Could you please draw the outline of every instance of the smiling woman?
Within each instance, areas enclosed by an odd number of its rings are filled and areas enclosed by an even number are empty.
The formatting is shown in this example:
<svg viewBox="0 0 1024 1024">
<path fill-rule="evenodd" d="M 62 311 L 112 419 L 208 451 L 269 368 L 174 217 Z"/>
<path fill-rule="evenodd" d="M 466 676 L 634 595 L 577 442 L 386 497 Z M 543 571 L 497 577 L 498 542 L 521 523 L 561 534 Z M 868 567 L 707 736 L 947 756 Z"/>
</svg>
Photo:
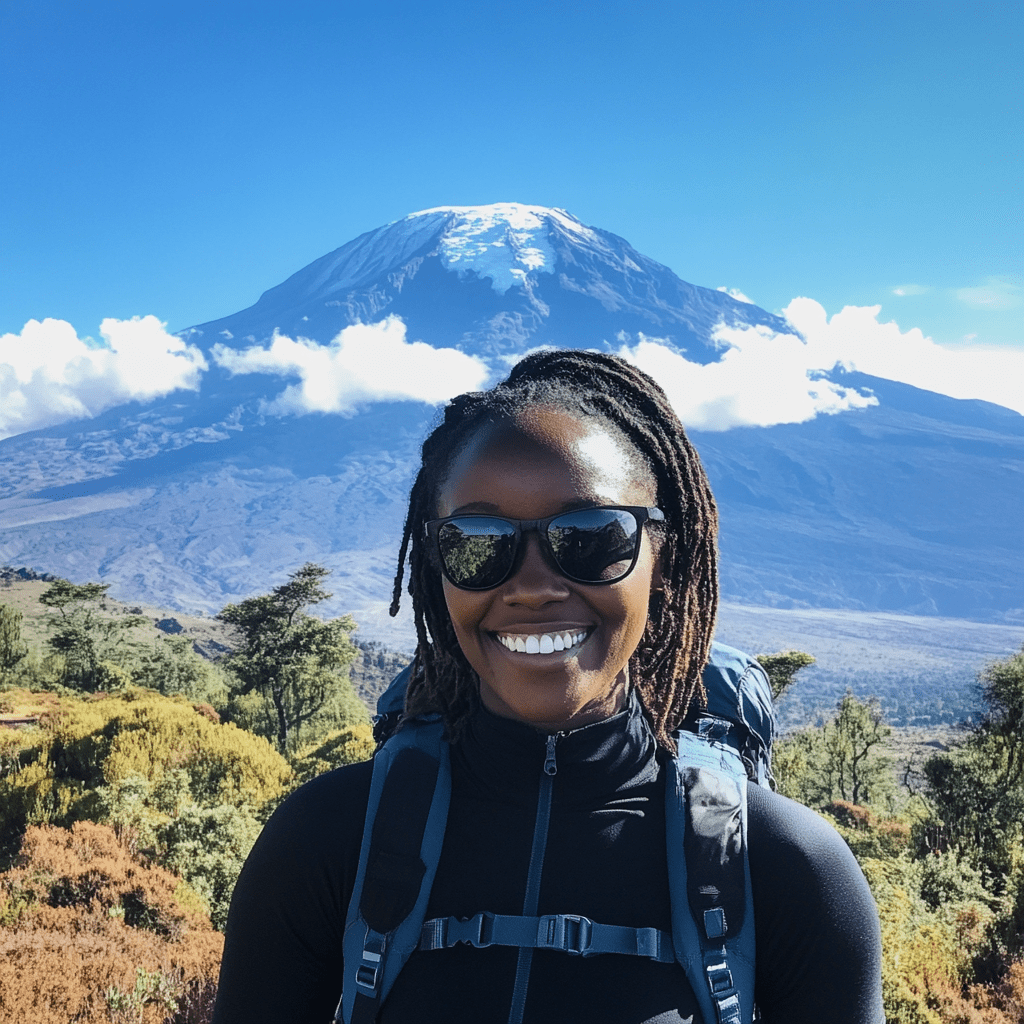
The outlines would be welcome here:
<svg viewBox="0 0 1024 1024">
<path fill-rule="evenodd" d="M 423 462 L 411 495 L 392 607 L 397 612 L 407 556 L 418 643 L 399 731 L 371 763 L 340 769 L 301 788 L 272 817 L 243 871 L 232 901 L 215 1023 L 329 1020 L 348 1022 L 572 1022 L 744 1024 L 751 1022 L 871 1024 L 882 1021 L 878 920 L 866 883 L 844 842 L 814 814 L 760 786 L 704 774 L 700 740 L 678 728 L 706 702 L 701 676 L 709 657 L 717 603 L 716 510 L 702 467 L 661 390 L 644 374 L 613 356 L 557 351 L 534 354 L 517 365 L 503 385 L 454 399 L 423 447 Z M 682 866 L 707 842 L 750 875 L 736 904 L 725 876 L 688 895 Z M 730 959 L 736 981 L 705 940 L 740 933 L 756 931 L 756 964 Z M 687 902 L 711 906 L 689 948 Z M 686 787 L 687 826 L 679 834 L 675 812 L 680 784 Z M 438 830 L 423 824 L 444 801 L 450 782 L 450 799 Z M 438 759 L 425 756 L 427 735 L 436 736 Z"/>
<path fill-rule="evenodd" d="M 617 585 L 604 585 L 599 571 L 591 582 L 576 582 L 553 557 L 551 540 L 542 545 L 540 531 L 527 533 L 509 559 L 509 574 L 487 589 L 468 589 L 445 573 L 445 601 L 460 648 L 478 677 L 481 703 L 495 714 L 529 723 L 553 733 L 614 715 L 625 707 L 628 661 L 644 633 L 657 562 L 648 536 L 633 521 L 626 573 Z M 588 510 L 611 505 L 653 505 L 655 486 L 649 472 L 638 477 L 626 447 L 598 421 L 586 423 L 556 409 L 529 408 L 513 424 L 497 423 L 482 427 L 457 458 L 438 499 L 443 516 L 474 512 L 531 520 L 565 513 L 585 502 Z M 556 652 L 554 641 L 564 633 L 584 639 Z"/>
</svg>

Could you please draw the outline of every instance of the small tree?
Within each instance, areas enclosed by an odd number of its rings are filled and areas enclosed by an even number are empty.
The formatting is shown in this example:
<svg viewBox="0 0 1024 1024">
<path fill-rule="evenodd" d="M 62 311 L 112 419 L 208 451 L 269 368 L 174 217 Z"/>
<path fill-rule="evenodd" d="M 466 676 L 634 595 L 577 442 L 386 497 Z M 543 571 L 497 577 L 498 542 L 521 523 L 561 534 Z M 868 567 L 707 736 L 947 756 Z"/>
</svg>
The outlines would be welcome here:
<svg viewBox="0 0 1024 1024">
<path fill-rule="evenodd" d="M 824 726 L 825 761 L 823 765 L 824 779 L 833 792 L 833 796 L 857 805 L 865 802 L 880 789 L 892 788 L 890 776 L 891 762 L 873 751 L 893 731 L 885 722 L 877 700 L 862 702 L 848 689 L 839 705 L 835 718 Z"/>
<path fill-rule="evenodd" d="M 274 737 L 282 754 L 288 750 L 294 731 L 324 708 L 341 686 L 350 685 L 342 673 L 358 654 L 349 636 L 356 626 L 349 615 L 326 623 L 307 614 L 306 609 L 331 597 L 322 584 L 331 571 L 322 566 L 308 562 L 289 577 L 289 582 L 264 595 L 226 606 L 217 617 L 239 629 L 241 642 L 226 662 L 241 681 L 235 692 L 242 697 L 256 691 L 272 704 L 274 719 Z"/>
<path fill-rule="evenodd" d="M 63 578 L 58 578 L 40 595 L 39 602 L 46 607 L 56 609 L 59 613 L 62 620 L 71 621 L 82 608 L 102 599 L 110 585 L 91 583 L 77 585 Z"/>
<path fill-rule="evenodd" d="M 794 682 L 796 674 L 802 669 L 816 662 L 815 656 L 796 650 L 787 650 L 778 653 L 757 655 L 756 659 L 761 665 L 768 676 L 772 691 L 773 700 L 777 702 Z"/>
<path fill-rule="evenodd" d="M 22 639 L 21 630 L 23 615 L 21 611 L 5 604 L 0 604 L 0 673 L 6 673 L 12 671 L 26 656 L 28 652 L 28 647 Z"/>
<path fill-rule="evenodd" d="M 923 765 L 931 799 L 954 847 L 971 858 L 994 880 L 1006 878 L 1024 841 L 1024 648 L 1019 652 L 984 669 L 979 676 L 986 713 L 964 742 L 950 751 L 933 756 Z"/>
<path fill-rule="evenodd" d="M 895 788 L 890 759 L 880 755 L 876 749 L 891 732 L 883 717 L 877 701 L 863 702 L 848 691 L 839 703 L 835 715 L 819 729 L 804 729 L 778 743 L 773 763 L 781 792 L 810 806 L 821 807 L 838 800 L 859 804 L 888 797 Z"/>
<path fill-rule="evenodd" d="M 113 676 L 103 663 L 117 664 L 119 651 L 124 646 L 128 631 L 148 621 L 140 616 L 101 617 L 98 605 L 111 585 L 94 583 L 74 584 L 64 579 L 57 579 L 39 596 L 41 604 L 58 612 L 48 644 L 51 650 L 64 658 L 64 683 L 86 690 L 102 689 Z"/>
</svg>

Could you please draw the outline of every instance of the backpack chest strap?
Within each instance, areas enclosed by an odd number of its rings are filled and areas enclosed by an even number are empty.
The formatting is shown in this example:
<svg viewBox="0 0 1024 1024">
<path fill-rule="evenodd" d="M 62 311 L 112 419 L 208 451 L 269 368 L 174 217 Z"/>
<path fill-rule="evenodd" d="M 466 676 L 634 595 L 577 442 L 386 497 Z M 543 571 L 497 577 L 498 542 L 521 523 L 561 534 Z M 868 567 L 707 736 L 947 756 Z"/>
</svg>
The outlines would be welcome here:
<svg viewBox="0 0 1024 1024">
<path fill-rule="evenodd" d="M 464 920 L 453 917 L 433 918 L 423 924 L 418 950 L 449 948 L 464 942 L 480 949 L 492 945 L 555 950 L 586 957 L 608 953 L 615 953 L 646 957 L 662 963 L 672 963 L 676 960 L 670 932 L 650 927 L 642 928 L 601 924 L 583 916 L 562 914 L 535 917 L 497 914 L 483 912 Z"/>
</svg>

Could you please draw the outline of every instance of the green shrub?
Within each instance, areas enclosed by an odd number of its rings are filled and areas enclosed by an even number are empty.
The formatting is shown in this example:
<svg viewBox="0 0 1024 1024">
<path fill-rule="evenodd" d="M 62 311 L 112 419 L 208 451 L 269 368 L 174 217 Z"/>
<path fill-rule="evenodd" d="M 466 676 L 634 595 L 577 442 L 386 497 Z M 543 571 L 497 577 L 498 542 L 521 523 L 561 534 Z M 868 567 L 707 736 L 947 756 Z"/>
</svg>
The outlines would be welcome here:
<svg viewBox="0 0 1024 1024">
<path fill-rule="evenodd" d="M 286 761 L 264 740 L 232 725 L 215 725 L 183 698 L 167 698 L 146 690 L 130 689 L 126 693 L 89 700 L 62 698 L 58 709 L 47 716 L 41 728 L 25 733 L 24 747 L 0 783 L 0 828 L 15 833 L 32 823 L 68 824 L 79 819 L 101 820 L 110 814 L 111 802 L 126 799 L 139 780 L 158 789 L 167 779 L 185 781 L 189 800 L 204 808 L 228 803 L 256 810 L 285 792 L 293 775 Z M 159 811 L 160 806 L 147 792 L 141 802 Z M 184 775 L 167 775 L 179 769 Z"/>
<path fill-rule="evenodd" d="M 834 826 L 850 847 L 859 862 L 867 858 L 894 858 L 910 848 L 912 832 L 910 824 L 898 818 L 888 817 L 879 817 L 869 808 L 853 804 L 847 801 L 836 800 L 822 808 L 823 814 Z"/>
<path fill-rule="evenodd" d="M 369 759 L 373 754 L 375 746 L 370 725 L 362 723 L 331 733 L 320 743 L 301 749 L 292 760 L 297 782 L 306 782 L 316 776 L 341 766 Z"/>
<path fill-rule="evenodd" d="M 329 736 L 349 728 L 364 727 L 369 729 L 370 717 L 367 708 L 355 693 L 347 676 L 313 672 L 304 681 L 321 695 L 309 708 L 307 713 L 300 710 L 302 701 L 297 691 L 291 695 L 289 707 L 292 723 L 287 742 L 287 754 L 291 760 L 301 751 L 325 741 Z M 224 711 L 224 718 L 244 729 L 274 742 L 278 736 L 278 715 L 273 699 L 264 692 L 254 689 L 248 693 L 233 695 Z M 315 685 L 310 684 L 311 679 L 317 680 Z"/>
<path fill-rule="evenodd" d="M 922 899 L 928 908 L 933 911 L 964 903 L 975 903 L 988 906 L 996 902 L 991 894 L 985 889 L 981 873 L 976 867 L 961 858 L 952 850 L 927 856 L 920 860 L 919 891 Z"/>
<path fill-rule="evenodd" d="M 22 638 L 21 629 L 24 615 L 19 609 L 0 603 L 0 681 L 4 681 L 7 675 L 11 674 L 28 653 L 28 647 Z"/>
<path fill-rule="evenodd" d="M 193 889 L 205 902 L 214 927 L 222 931 L 226 922 L 232 891 L 243 864 L 262 827 L 249 809 L 224 804 L 211 808 L 202 808 L 192 803 L 156 829 L 161 863 L 182 875 Z"/>
<path fill-rule="evenodd" d="M 190 640 L 183 636 L 165 637 L 140 654 L 137 663 L 133 668 L 133 675 L 137 684 L 166 695 L 181 694 L 194 703 L 204 703 L 220 710 L 227 705 L 230 678 L 224 670 L 195 653 Z"/>
</svg>

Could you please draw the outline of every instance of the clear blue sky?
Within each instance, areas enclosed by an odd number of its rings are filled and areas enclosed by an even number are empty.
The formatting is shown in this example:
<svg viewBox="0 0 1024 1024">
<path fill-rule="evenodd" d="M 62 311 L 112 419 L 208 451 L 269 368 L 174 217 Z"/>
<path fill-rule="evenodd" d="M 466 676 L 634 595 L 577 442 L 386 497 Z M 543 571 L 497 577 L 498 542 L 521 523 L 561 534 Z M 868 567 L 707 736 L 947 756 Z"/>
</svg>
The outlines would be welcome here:
<svg viewBox="0 0 1024 1024">
<path fill-rule="evenodd" d="M 683 2 L 679 0 L 328 2 L 239 0 L 3 0 L 0 4 L 0 331 L 18 332 L 28 318 L 58 317 L 95 336 L 101 318 L 155 314 L 173 330 L 238 311 L 297 269 L 367 230 L 428 206 L 514 201 L 564 207 L 585 222 L 613 231 L 695 284 L 736 287 L 772 311 L 805 294 L 835 313 L 845 304 L 877 304 L 905 330 L 916 325 L 942 343 L 1024 344 L 1021 195 L 1024 4 L 1013 2 Z"/>
</svg>

